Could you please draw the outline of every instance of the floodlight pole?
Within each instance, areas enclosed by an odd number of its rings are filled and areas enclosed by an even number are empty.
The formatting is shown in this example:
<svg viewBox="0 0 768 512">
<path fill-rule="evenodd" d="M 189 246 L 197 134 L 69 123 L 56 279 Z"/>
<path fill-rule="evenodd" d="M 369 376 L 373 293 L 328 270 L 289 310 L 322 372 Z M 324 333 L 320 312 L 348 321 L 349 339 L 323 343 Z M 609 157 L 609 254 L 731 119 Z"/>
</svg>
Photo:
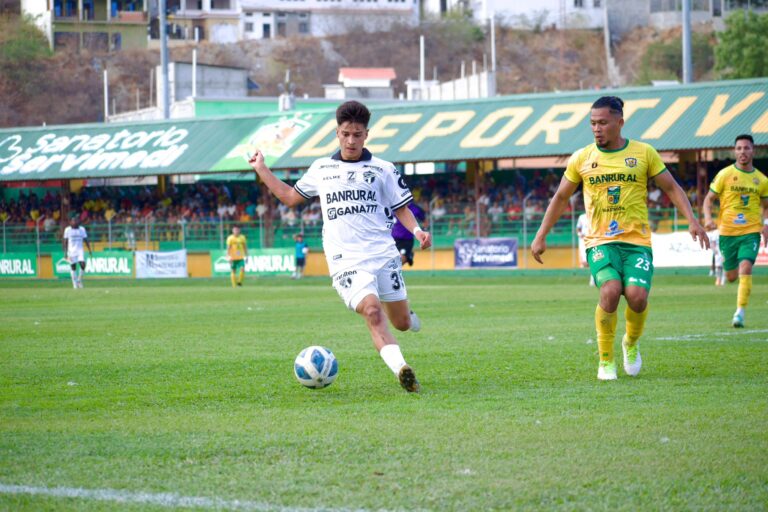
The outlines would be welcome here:
<svg viewBox="0 0 768 512">
<path fill-rule="evenodd" d="M 170 119 L 170 94 L 169 85 L 168 52 L 167 38 L 166 15 L 166 0 L 159 0 L 159 15 L 160 29 L 161 51 L 161 69 L 163 85 L 163 119 Z"/>
<path fill-rule="evenodd" d="M 682 72 L 684 85 L 693 82 L 692 73 L 692 55 L 691 32 L 691 0 L 682 0 L 682 53 L 683 67 Z"/>
</svg>

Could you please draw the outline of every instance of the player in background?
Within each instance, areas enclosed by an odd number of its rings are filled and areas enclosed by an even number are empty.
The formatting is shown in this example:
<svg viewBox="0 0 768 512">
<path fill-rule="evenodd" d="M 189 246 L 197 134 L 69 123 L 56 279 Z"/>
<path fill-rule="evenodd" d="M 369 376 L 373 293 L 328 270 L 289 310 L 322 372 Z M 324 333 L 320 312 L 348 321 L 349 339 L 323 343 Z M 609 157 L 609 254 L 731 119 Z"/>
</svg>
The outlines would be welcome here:
<svg viewBox="0 0 768 512">
<path fill-rule="evenodd" d="M 87 233 L 85 228 L 79 225 L 79 220 L 77 216 L 73 216 L 70 220 L 70 225 L 65 228 L 62 239 L 62 247 L 70 264 L 70 271 L 73 288 L 83 288 L 83 276 L 86 266 L 83 244 L 88 249 L 89 255 L 92 259 L 93 256 L 91 247 L 87 238 Z"/>
<path fill-rule="evenodd" d="M 643 331 L 648 311 L 648 300 L 653 273 L 650 227 L 647 206 L 648 182 L 652 179 L 687 219 L 691 236 L 704 247 L 709 248 L 708 236 L 696 219 L 686 195 L 666 167 L 655 149 L 647 144 L 622 137 L 623 117 L 623 100 L 614 96 L 604 96 L 595 101 L 591 108 L 590 121 L 595 142 L 575 152 L 570 158 L 564 175 L 549 205 L 531 247 L 532 256 L 541 264 L 546 247 L 546 236 L 567 207 L 571 196 L 581 183 L 590 227 L 585 238 L 589 265 L 600 294 L 595 316 L 599 355 L 598 380 L 616 380 L 617 373 L 613 350 L 617 321 L 617 311 L 621 295 L 625 297 L 627 304 L 625 311 L 626 332 L 622 340 L 624 370 L 629 376 L 637 376 L 642 365 L 638 342 Z"/>
<path fill-rule="evenodd" d="M 747 306 L 752 287 L 752 268 L 757 257 L 762 232 L 763 246 L 768 245 L 768 178 L 753 166 L 754 141 L 751 135 L 743 134 L 736 137 L 734 150 L 736 162 L 717 173 L 704 200 L 703 210 L 706 229 L 719 229 L 719 247 L 723 257 L 723 265 L 728 283 L 739 279 L 737 295 L 737 308 L 732 319 L 732 326 L 738 328 L 744 327 L 745 310 Z M 712 219 L 713 202 L 719 198 L 720 207 L 717 224 Z"/>
<path fill-rule="evenodd" d="M 585 237 L 588 232 L 589 227 L 588 220 L 586 213 L 583 213 L 578 216 L 576 227 L 578 239 L 578 249 L 581 268 L 587 268 L 589 267 L 587 259 Z M 594 276 L 590 272 L 589 286 L 595 286 Z"/>
<path fill-rule="evenodd" d="M 232 226 L 232 234 L 228 236 L 226 241 L 227 251 L 227 256 L 230 262 L 231 270 L 231 279 L 232 287 L 240 286 L 244 283 L 245 267 L 245 259 L 248 254 L 246 237 L 241 234 L 241 228 L 238 226 Z"/>
<path fill-rule="evenodd" d="M 369 110 L 359 102 L 349 101 L 340 105 L 336 112 L 337 127 L 336 134 L 341 149 L 332 156 L 316 160 L 293 187 L 278 179 L 265 164 L 263 154 L 257 150 L 249 160 L 257 175 L 281 202 L 290 208 L 319 195 L 323 219 L 323 247 L 334 287 L 348 308 L 363 317 L 375 347 L 386 364 L 398 377 L 401 386 L 409 392 L 419 392 L 420 386 L 413 370 L 405 361 L 397 341 L 388 327 L 388 320 L 398 331 L 415 330 L 419 321 L 410 309 L 399 255 L 391 235 L 395 217 L 419 240 L 421 250 L 431 246 L 431 235 L 420 228 L 417 221 L 407 206 L 413 199 L 411 192 L 393 164 L 373 156 L 363 145 L 368 136 Z"/>
<path fill-rule="evenodd" d="M 395 244 L 401 256 L 401 263 L 403 266 L 407 263 L 412 267 L 414 263 L 414 255 L 413 251 L 414 243 L 414 235 L 397 219 L 392 229 L 392 237 L 394 238 Z M 426 218 L 425 211 L 414 202 L 412 202 L 407 205 L 418 222 L 424 222 Z"/>
<path fill-rule="evenodd" d="M 295 245 L 295 255 L 296 267 L 291 279 L 302 279 L 303 274 L 306 263 L 306 256 L 309 251 L 307 243 L 304 241 L 304 237 L 302 233 L 298 233 L 294 235 Z"/>
<path fill-rule="evenodd" d="M 721 252 L 719 248 L 719 233 L 716 229 L 707 232 L 710 243 L 710 248 L 712 252 L 712 271 L 710 275 L 715 277 L 715 286 L 721 286 L 725 285 L 725 276 L 723 268 L 723 264 L 724 260 Z"/>
</svg>

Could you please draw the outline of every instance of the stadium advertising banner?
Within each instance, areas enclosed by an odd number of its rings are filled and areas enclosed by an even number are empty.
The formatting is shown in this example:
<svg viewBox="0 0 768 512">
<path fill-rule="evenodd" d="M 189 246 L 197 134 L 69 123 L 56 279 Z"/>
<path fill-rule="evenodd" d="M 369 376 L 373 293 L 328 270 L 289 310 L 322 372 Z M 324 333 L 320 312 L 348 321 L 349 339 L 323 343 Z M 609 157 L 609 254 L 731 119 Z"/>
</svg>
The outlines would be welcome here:
<svg viewBox="0 0 768 512">
<path fill-rule="evenodd" d="M 86 275 L 120 277 L 133 277 L 133 253 L 120 251 L 104 251 L 102 252 L 94 252 L 92 258 L 86 253 Z M 69 278 L 71 267 L 63 252 L 53 253 L 53 265 L 54 275 L 57 277 Z"/>
<path fill-rule="evenodd" d="M 37 257 L 36 253 L 6 253 L 0 255 L 0 277 L 37 277 L 38 273 Z"/>
<path fill-rule="evenodd" d="M 477 238 L 473 239 L 458 239 L 454 241 L 455 259 L 455 268 L 459 269 L 476 268 L 517 268 L 518 264 L 517 257 L 518 242 L 516 238 Z"/>
<path fill-rule="evenodd" d="M 282 274 L 289 275 L 295 271 L 295 256 L 294 249 L 290 248 L 274 248 L 272 249 L 249 249 L 249 253 L 245 262 L 245 272 L 249 275 L 275 275 Z M 212 276 L 222 276 L 231 274 L 231 265 L 225 250 L 211 250 Z"/>
<path fill-rule="evenodd" d="M 244 157 L 257 148 L 263 149 L 267 164 L 274 169 L 306 169 L 316 158 L 330 155 L 338 149 L 335 114 L 332 108 L 292 112 L 288 114 L 262 114 L 253 116 L 136 123 L 96 124 L 35 128 L 0 129 L 0 181 L 47 180 L 171 174 L 197 174 L 251 170 Z M 578 91 L 565 93 L 530 94 L 468 100 L 421 102 L 397 102 L 373 107 L 366 146 L 377 156 L 396 163 L 490 159 L 568 155 L 594 141 L 588 124 L 591 105 L 603 91 Z M 657 87 L 637 87 L 610 91 L 624 99 L 625 136 L 652 144 L 658 151 L 731 148 L 736 134 L 751 132 L 757 145 L 768 145 L 768 78 L 760 78 Z"/>
<path fill-rule="evenodd" d="M 179 250 L 168 252 L 142 251 L 135 251 L 136 279 L 157 278 L 188 278 L 187 265 L 187 250 Z"/>
<path fill-rule="evenodd" d="M 654 267 L 709 267 L 712 262 L 712 251 L 701 248 L 698 242 L 693 241 L 688 231 L 679 231 L 674 233 L 662 234 L 658 234 L 652 233 L 651 237 L 653 256 L 653 263 Z"/>
</svg>

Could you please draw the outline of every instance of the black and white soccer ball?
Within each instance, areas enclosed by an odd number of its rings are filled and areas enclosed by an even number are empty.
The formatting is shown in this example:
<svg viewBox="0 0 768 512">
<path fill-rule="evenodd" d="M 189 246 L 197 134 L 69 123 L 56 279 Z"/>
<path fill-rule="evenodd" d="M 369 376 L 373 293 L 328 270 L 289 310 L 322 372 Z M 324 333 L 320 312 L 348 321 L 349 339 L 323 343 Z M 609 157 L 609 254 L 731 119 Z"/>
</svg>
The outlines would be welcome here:
<svg viewBox="0 0 768 512">
<path fill-rule="evenodd" d="M 294 373 L 298 381 L 306 387 L 315 389 L 327 387 L 335 381 L 338 373 L 338 363 L 334 355 L 330 349 L 320 346 L 311 346 L 302 350 L 295 359 L 294 368 Z"/>
</svg>

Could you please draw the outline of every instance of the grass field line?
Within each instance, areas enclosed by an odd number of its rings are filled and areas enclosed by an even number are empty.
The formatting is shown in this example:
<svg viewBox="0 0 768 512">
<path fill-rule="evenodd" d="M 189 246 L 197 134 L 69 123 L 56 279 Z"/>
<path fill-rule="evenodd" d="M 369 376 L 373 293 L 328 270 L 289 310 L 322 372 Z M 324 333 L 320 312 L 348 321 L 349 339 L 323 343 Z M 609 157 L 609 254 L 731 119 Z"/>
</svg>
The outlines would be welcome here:
<svg viewBox="0 0 768 512">
<path fill-rule="evenodd" d="M 0 483 L 0 495 L 30 495 L 57 498 L 64 498 L 127 504 L 140 504 L 171 508 L 194 508 L 208 510 L 224 510 L 266 512 L 369 512 L 365 509 L 288 507 L 266 503 L 242 500 L 228 500 L 214 497 L 184 496 L 174 493 L 161 493 L 135 492 L 112 489 L 90 489 L 67 487 L 43 487 L 20 485 L 12 485 Z"/>
<path fill-rule="evenodd" d="M 689 334 L 677 336 L 662 336 L 653 338 L 654 340 L 663 341 L 706 341 L 710 340 L 712 336 L 723 337 L 739 335 L 760 334 L 768 333 L 768 329 L 756 329 L 754 330 L 737 330 L 709 333 Z M 719 341 L 716 338 L 715 341 Z"/>
</svg>

